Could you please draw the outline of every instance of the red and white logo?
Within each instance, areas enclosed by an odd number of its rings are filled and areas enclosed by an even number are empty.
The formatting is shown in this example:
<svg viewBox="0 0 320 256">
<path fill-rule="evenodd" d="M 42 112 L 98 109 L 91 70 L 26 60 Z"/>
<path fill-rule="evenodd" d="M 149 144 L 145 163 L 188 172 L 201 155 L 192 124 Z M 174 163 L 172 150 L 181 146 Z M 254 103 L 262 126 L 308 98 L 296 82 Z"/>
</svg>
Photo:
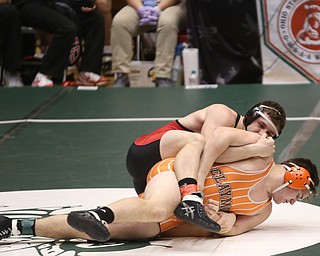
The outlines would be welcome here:
<svg viewBox="0 0 320 256">
<path fill-rule="evenodd" d="M 73 46 L 72 47 L 70 51 L 69 58 L 69 66 L 71 66 L 77 63 L 81 56 L 82 51 L 81 47 L 81 43 L 78 36 L 76 36 L 74 40 Z"/>
<path fill-rule="evenodd" d="M 263 21 L 265 29 L 266 46 L 272 50 L 278 57 L 286 62 L 294 69 L 305 76 L 309 80 L 313 82 L 320 82 L 320 69 L 319 65 L 320 61 L 320 0 L 287 0 L 275 3 L 276 1 L 264 0 L 264 16 Z"/>
</svg>

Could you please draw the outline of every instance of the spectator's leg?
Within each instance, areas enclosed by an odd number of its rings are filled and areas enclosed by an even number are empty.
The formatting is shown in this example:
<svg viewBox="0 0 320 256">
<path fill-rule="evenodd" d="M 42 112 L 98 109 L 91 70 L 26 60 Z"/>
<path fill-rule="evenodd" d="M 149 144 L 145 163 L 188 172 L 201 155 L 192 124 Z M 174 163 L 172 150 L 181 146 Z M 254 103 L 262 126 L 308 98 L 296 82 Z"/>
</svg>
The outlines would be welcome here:
<svg viewBox="0 0 320 256">
<path fill-rule="evenodd" d="M 82 13 L 78 15 L 80 19 L 81 28 L 84 39 L 85 45 L 79 70 L 80 71 L 92 72 L 96 74 L 101 74 L 102 55 L 104 42 L 104 21 L 102 16 L 97 12 L 91 12 L 89 13 Z"/>
<path fill-rule="evenodd" d="M 184 3 L 179 3 L 181 4 L 169 7 L 162 12 L 159 19 L 157 31 L 156 53 L 155 64 L 155 70 L 157 78 L 165 78 L 170 79 L 172 66 L 175 55 L 175 51 L 179 30 L 186 21 L 186 8 Z"/>
<path fill-rule="evenodd" d="M 74 39 L 77 34 L 77 27 L 75 23 L 64 15 L 46 6 L 39 4 L 28 3 L 19 8 L 23 25 L 33 27 L 52 34 L 52 40 L 43 59 L 43 64 L 39 71 L 43 74 L 57 80 L 62 80 L 64 70 L 67 67 L 69 55 Z"/>
</svg>

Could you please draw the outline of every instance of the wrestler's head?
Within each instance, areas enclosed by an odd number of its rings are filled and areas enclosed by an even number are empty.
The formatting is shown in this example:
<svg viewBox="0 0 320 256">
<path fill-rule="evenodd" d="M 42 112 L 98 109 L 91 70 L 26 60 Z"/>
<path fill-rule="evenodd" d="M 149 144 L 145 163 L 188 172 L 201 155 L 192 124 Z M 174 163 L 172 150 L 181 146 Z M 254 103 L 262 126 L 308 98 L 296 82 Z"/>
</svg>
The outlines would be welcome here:
<svg viewBox="0 0 320 256">
<path fill-rule="evenodd" d="M 281 163 L 285 170 L 284 179 L 284 183 L 280 186 L 272 191 L 274 201 L 277 203 L 288 203 L 292 204 L 299 200 L 302 200 L 309 197 L 311 194 L 313 197 L 316 193 L 316 188 L 319 184 L 319 180 L 318 173 L 316 165 L 312 163 L 309 159 L 301 158 L 294 158 L 288 160 Z M 283 191 L 281 193 L 275 194 L 279 191 Z"/>
<path fill-rule="evenodd" d="M 246 130 L 254 132 L 260 132 L 260 130 L 267 133 L 271 137 L 276 138 L 280 135 L 282 131 L 285 126 L 286 120 L 286 114 L 284 110 L 281 105 L 275 102 L 271 101 L 265 101 L 255 105 L 251 108 L 249 110 L 245 115 L 243 121 L 244 127 L 245 125 Z"/>
</svg>

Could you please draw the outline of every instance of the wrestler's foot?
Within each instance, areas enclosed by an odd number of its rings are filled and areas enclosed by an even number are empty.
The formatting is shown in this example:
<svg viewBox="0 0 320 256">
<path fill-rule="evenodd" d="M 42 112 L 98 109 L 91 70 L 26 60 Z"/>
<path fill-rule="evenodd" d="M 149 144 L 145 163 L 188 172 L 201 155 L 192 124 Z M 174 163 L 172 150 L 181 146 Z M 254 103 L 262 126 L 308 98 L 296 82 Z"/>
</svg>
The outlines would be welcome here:
<svg viewBox="0 0 320 256">
<path fill-rule="evenodd" d="M 6 217 L 2 215 L 0 215 L 0 240 L 10 237 L 12 233 L 12 221 L 11 219 Z"/>
<path fill-rule="evenodd" d="M 199 196 L 195 194 L 200 194 L 198 193 L 194 193 L 194 194 L 185 196 L 181 204 L 180 203 L 174 212 L 174 213 L 178 218 L 184 221 L 195 225 L 203 229 L 207 230 L 211 232 L 219 232 L 221 229 L 220 225 L 215 222 L 211 219 L 210 218 L 205 211 L 202 204 L 202 200 Z"/>
<path fill-rule="evenodd" d="M 97 213 L 96 213 L 92 211 L 79 211 L 77 212 L 72 212 L 68 214 L 67 221 L 70 226 L 79 231 L 85 233 L 94 240 L 100 242 L 105 242 L 109 240 L 110 238 L 110 233 L 107 227 L 106 228 L 107 223 L 103 220 L 101 220 Z"/>
</svg>

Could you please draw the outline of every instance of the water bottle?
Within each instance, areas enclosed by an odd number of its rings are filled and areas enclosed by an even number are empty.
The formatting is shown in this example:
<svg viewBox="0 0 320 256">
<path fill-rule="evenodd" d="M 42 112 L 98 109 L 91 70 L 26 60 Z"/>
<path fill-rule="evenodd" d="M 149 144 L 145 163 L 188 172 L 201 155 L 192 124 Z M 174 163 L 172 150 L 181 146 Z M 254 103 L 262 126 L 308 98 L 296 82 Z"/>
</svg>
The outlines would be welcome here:
<svg viewBox="0 0 320 256">
<path fill-rule="evenodd" d="M 189 85 L 198 85 L 199 83 L 198 78 L 198 74 L 197 76 L 196 70 L 192 70 L 191 73 L 190 77 L 189 78 Z"/>
<path fill-rule="evenodd" d="M 144 0 L 143 2 L 144 6 L 156 7 L 155 6 L 157 5 L 157 0 Z"/>
<path fill-rule="evenodd" d="M 177 86 L 182 85 L 183 66 L 182 65 L 182 50 L 184 49 L 185 45 L 186 44 L 181 43 L 176 46 L 176 55 L 173 64 L 172 68 L 171 77 L 172 84 Z"/>
</svg>

